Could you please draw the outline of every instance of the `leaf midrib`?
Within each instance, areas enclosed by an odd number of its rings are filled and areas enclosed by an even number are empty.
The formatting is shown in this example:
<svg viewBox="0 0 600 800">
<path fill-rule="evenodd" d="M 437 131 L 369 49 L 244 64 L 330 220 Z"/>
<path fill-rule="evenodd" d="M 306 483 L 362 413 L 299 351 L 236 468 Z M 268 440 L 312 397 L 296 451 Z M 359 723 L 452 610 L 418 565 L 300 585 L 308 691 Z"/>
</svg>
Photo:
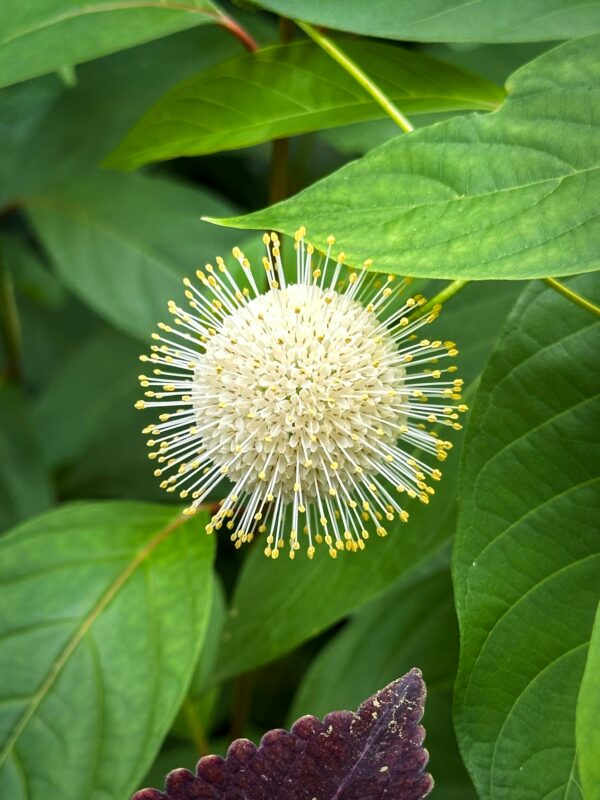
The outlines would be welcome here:
<svg viewBox="0 0 600 800">
<path fill-rule="evenodd" d="M 307 132 L 306 127 L 300 124 L 305 121 L 319 121 L 321 116 L 335 113 L 342 115 L 349 111 L 365 111 L 364 118 L 353 120 L 357 123 L 385 119 L 385 114 L 379 112 L 379 106 L 369 99 L 362 101 L 357 100 L 336 105 L 330 105 L 322 108 L 304 109 L 300 112 L 283 115 L 239 127 L 212 128 L 186 119 L 185 124 L 198 130 L 200 134 L 208 139 L 223 136 L 232 137 L 232 143 L 225 149 L 233 149 L 240 147 L 252 146 L 255 142 L 252 136 L 267 128 L 277 125 L 297 123 L 295 127 L 285 133 L 289 136 L 299 135 Z M 123 154 L 118 158 L 120 147 L 105 160 L 108 165 L 139 163 L 141 156 L 144 163 L 165 152 L 170 153 L 173 147 L 172 142 L 136 148 L 132 153 L 127 152 L 134 144 L 127 144 L 129 137 L 123 144 Z M 469 100 L 458 95 L 446 96 L 432 94 L 415 96 L 391 96 L 397 100 L 441 100 L 460 103 L 464 110 L 493 112 L 498 109 L 500 105 Z M 183 122 L 176 115 L 158 120 L 142 120 L 131 133 L 131 143 L 135 141 L 141 132 L 153 131 L 163 126 L 169 126 Z M 198 140 L 198 136 L 189 135 L 185 137 L 181 136 L 176 139 L 179 148 L 196 144 L 195 149 L 185 154 L 209 154 Z M 227 111 L 233 110 L 231 106 L 220 104 L 213 98 L 177 97 L 176 102 L 194 102 L 222 107 Z M 339 127 L 341 123 L 334 122 L 326 125 L 324 129 Z M 241 142 L 233 139 L 234 134 L 241 140 Z M 451 106 L 444 111 L 452 111 Z M 428 113 L 422 111 L 412 113 Z"/>
<path fill-rule="evenodd" d="M 46 677 L 37 691 L 32 697 L 0 753 L 0 767 L 4 764 L 20 737 L 60 674 L 64 667 L 94 623 L 135 572 L 153 552 L 160 545 L 179 527 L 191 517 L 179 514 L 144 546 L 114 580 L 82 619 L 79 625 L 50 668 Z"/>
<path fill-rule="evenodd" d="M 504 187 L 490 191 L 466 194 L 458 194 L 455 189 L 447 184 L 445 186 L 456 193 L 456 197 L 442 199 L 429 202 L 423 202 L 405 206 L 400 208 L 396 205 L 385 206 L 377 205 L 377 212 L 383 211 L 398 211 L 398 216 L 425 208 L 442 207 L 455 203 L 489 196 L 494 197 L 499 195 L 531 188 L 545 184 L 554 183 L 553 191 L 567 179 L 598 171 L 600 167 L 599 163 L 586 168 L 580 169 L 571 166 L 573 171 L 560 175 L 550 176 L 533 181 Z M 247 229 L 254 229 L 261 226 L 253 222 L 253 217 L 263 215 L 263 210 L 249 215 L 238 217 L 219 218 L 213 217 L 204 217 L 207 221 L 222 225 Z M 340 208 L 335 213 L 347 215 L 351 213 L 363 219 L 366 214 L 373 214 L 373 209 L 366 206 L 359 209 Z M 501 142 L 491 143 L 495 146 L 502 146 Z M 249 221 L 249 224 L 242 225 L 238 223 Z M 416 177 L 430 178 L 423 174 Z M 447 242 L 443 241 L 435 244 L 443 244 Z M 548 155 L 547 151 L 538 150 Z M 275 229 L 282 229 L 275 224 Z M 522 148 L 526 149 L 539 149 L 535 148 Z M 330 217 L 332 212 L 329 210 Z"/>
</svg>

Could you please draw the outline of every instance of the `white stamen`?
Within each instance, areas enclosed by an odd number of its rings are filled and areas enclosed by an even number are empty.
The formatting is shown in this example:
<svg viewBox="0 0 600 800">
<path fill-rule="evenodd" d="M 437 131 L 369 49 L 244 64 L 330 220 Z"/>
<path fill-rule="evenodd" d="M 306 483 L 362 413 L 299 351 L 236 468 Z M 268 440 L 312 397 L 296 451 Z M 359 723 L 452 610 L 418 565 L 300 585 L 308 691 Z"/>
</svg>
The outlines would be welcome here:
<svg viewBox="0 0 600 800">
<path fill-rule="evenodd" d="M 385 522 L 409 517 L 399 502 L 398 490 L 426 502 L 434 491 L 425 480 L 442 474 L 411 454 L 414 447 L 443 461 L 452 445 L 427 430 L 425 422 L 459 428 L 457 412 L 467 409 L 452 402 L 460 397 L 462 380 L 437 380 L 455 368 L 422 368 L 424 364 L 457 354 L 453 343 L 417 339 L 414 332 L 435 319 L 440 307 L 425 315 L 418 314 L 425 298 L 408 298 L 399 309 L 393 299 L 409 282 L 362 271 L 346 272 L 343 253 L 333 256 L 334 238 L 329 236 L 324 260 L 312 259 L 314 250 L 302 228 L 296 233 L 296 283 L 285 283 L 278 236 L 265 234 L 266 255 L 262 262 L 268 290 L 262 294 L 245 255 L 236 247 L 233 252 L 251 288 L 240 288 L 221 259 L 197 273 L 203 290 L 184 280 L 191 313 L 169 301 L 179 329 L 161 323 L 160 328 L 180 341 L 153 334 L 160 341 L 142 361 L 167 367 L 139 377 L 149 399 L 135 405 L 164 408 L 160 421 L 145 428 L 164 488 L 191 497 L 190 514 L 225 480 L 231 489 L 207 527 L 208 533 L 226 526 L 236 547 L 253 539 L 255 532 L 267 532 L 265 553 L 276 559 L 287 538 L 291 558 L 305 535 L 310 558 L 323 540 L 334 558 L 339 550 L 362 550 L 368 535 L 364 522 L 371 520 L 378 535 L 386 535 Z M 332 277 L 325 279 L 330 261 L 334 266 Z"/>
</svg>

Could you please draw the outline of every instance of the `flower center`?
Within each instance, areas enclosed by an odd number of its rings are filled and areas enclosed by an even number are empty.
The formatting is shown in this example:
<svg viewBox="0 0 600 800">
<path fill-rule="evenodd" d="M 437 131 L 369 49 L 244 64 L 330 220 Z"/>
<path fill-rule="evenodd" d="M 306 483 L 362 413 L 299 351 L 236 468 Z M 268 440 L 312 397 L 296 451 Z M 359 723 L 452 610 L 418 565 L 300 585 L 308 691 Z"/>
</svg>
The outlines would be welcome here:
<svg viewBox="0 0 600 800">
<path fill-rule="evenodd" d="M 193 401 L 197 427 L 203 431 L 204 449 L 211 454 L 212 461 L 234 482 L 242 481 L 245 492 L 264 487 L 269 494 L 288 502 L 299 491 L 302 502 L 316 498 L 323 492 L 356 491 L 358 475 L 370 475 L 380 471 L 385 448 L 394 444 L 405 421 L 406 395 L 403 391 L 405 372 L 394 357 L 397 348 L 376 315 L 348 296 L 314 285 L 294 284 L 256 297 L 226 317 L 220 330 L 207 343 L 205 353 L 198 359 L 194 374 Z"/>
</svg>

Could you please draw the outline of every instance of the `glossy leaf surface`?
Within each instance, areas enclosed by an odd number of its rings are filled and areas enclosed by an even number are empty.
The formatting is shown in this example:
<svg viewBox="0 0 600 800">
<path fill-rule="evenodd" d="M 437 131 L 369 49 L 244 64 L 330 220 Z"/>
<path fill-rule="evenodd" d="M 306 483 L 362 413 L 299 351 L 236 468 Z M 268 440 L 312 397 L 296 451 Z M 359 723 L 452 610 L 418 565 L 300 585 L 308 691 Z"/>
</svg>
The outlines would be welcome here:
<svg viewBox="0 0 600 800">
<path fill-rule="evenodd" d="M 260 0 L 260 6 L 292 18 L 298 18 L 324 26 L 379 37 L 404 40 L 455 42 L 511 42 L 565 39 L 585 35 L 600 29 L 600 8 L 598 2 L 581 0 L 502 0 L 501 6 L 494 0 L 465 3 L 461 0 L 422 0 L 416 3 L 411 0 L 373 0 L 367 4 L 362 0 L 347 0 L 342 4 L 335 0 Z"/>
<path fill-rule="evenodd" d="M 578 699 L 576 719 L 576 741 L 580 779 L 585 800 L 598 800 L 600 796 L 600 729 L 598 725 L 598 721 L 600 714 L 600 605 L 599 605 L 589 647 L 586 665 Z"/>
<path fill-rule="evenodd" d="M 44 464 L 42 454 L 42 442 L 33 429 L 32 422 L 31 404 L 23 391 L 16 386 L 5 385 L 0 388 L 0 531 L 7 529 L 34 513 L 40 513 L 50 506 L 53 500 L 53 489 L 48 472 Z"/>
<path fill-rule="evenodd" d="M 202 518 L 183 524 L 178 509 L 134 503 L 109 502 L 65 506 L 31 519 L 2 538 L 0 546 L 0 626 L 3 644 L 0 654 L 2 681 L 0 712 L 0 783 L 10 800 L 44 800 L 52 795 L 68 800 L 100 797 L 121 800 L 133 791 L 152 760 L 187 689 L 206 628 L 212 588 L 211 571 L 213 543 L 202 531 Z"/>
<path fill-rule="evenodd" d="M 203 209 L 224 209 L 228 204 L 206 191 L 188 187 L 169 179 L 101 173 L 94 173 L 77 181 L 28 198 L 27 211 L 35 229 L 65 283 L 97 312 L 125 332 L 147 341 L 157 321 L 165 317 L 168 299 L 183 297 L 182 278 L 190 275 L 208 259 L 220 254 L 225 255 L 237 237 L 225 236 L 199 221 Z"/>
<path fill-rule="evenodd" d="M 0 146 L 3 156 L 0 160 L 0 205 L 13 203 L 50 186 L 64 183 L 95 168 L 117 145 L 140 116 L 167 91 L 179 82 L 237 53 L 240 46 L 223 29 L 207 26 L 180 33 L 81 65 L 77 70 L 77 86 L 65 87 L 56 75 L 50 75 L 3 89 L 0 93 Z"/>
<path fill-rule="evenodd" d="M 394 139 L 286 201 L 243 217 L 215 221 L 221 224 L 245 228 L 271 228 L 291 234 L 303 224 L 317 247 L 324 249 L 331 233 L 342 243 L 347 263 L 358 266 L 371 257 L 377 270 L 416 276 L 468 279 L 518 279 L 585 272 L 600 267 L 600 62 L 597 57 L 600 36 L 592 36 L 557 47 L 516 72 L 507 82 L 508 98 L 500 110 L 492 114 L 457 117 Z"/>
<path fill-rule="evenodd" d="M 105 161 L 107 167 L 130 170 L 147 163 L 187 155 L 199 155 L 248 146 L 269 140 L 384 116 L 384 112 L 359 85 L 320 48 L 311 42 L 298 42 L 293 44 L 270 47 L 225 62 L 176 87 L 160 100 L 136 125 L 116 151 Z M 346 53 L 366 69 L 382 90 L 408 114 L 462 109 L 495 109 L 504 99 L 503 91 L 485 80 L 445 63 L 388 44 L 348 40 L 340 43 Z"/>
<path fill-rule="evenodd" d="M 188 0 L 187 4 L 164 2 L 160 3 L 138 0 L 116 3 L 105 0 L 82 2 L 75 0 L 4 0 L 2 11 L 2 27 L 0 37 L 0 87 L 77 64 L 91 59 L 190 27 L 217 21 L 220 13 L 211 0 Z"/>
</svg>

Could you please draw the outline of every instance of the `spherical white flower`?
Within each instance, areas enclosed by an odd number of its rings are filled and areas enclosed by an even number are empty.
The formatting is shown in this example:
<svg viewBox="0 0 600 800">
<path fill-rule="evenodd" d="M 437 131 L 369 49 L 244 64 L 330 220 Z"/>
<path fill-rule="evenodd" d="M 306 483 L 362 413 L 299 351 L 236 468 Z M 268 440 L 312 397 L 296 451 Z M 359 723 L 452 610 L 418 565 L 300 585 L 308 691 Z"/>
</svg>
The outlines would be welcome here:
<svg viewBox="0 0 600 800">
<path fill-rule="evenodd" d="M 457 368 L 443 364 L 457 352 L 453 343 L 421 339 L 416 331 L 436 318 L 440 307 L 421 314 L 424 297 L 399 299 L 409 280 L 399 281 L 364 270 L 346 273 L 343 252 L 332 258 L 333 236 L 325 256 L 317 258 L 302 229 L 296 235 L 297 264 L 295 282 L 286 284 L 277 235 L 265 234 L 267 291 L 261 294 L 247 258 L 236 247 L 233 252 L 246 274 L 249 286 L 239 287 L 221 258 L 196 274 L 207 291 L 203 292 L 185 279 L 191 313 L 169 302 L 177 327 L 161 324 L 151 355 L 140 357 L 154 365 L 152 377 L 139 376 L 148 398 L 136 406 L 162 408 L 158 423 L 146 427 L 164 488 L 190 500 L 186 513 L 193 513 L 223 481 L 231 488 L 207 527 L 208 533 L 225 526 L 238 547 L 257 533 L 267 533 L 265 553 L 275 558 L 287 541 L 292 559 L 304 536 L 310 558 L 317 543 L 324 541 L 333 557 L 341 550 L 362 550 L 370 528 L 385 536 L 387 521 L 408 519 L 402 495 L 428 502 L 433 490 L 427 479 L 439 480 L 441 473 L 414 454 L 417 449 L 443 460 L 452 445 L 427 428 L 427 423 L 460 428 L 457 411 L 467 410 L 451 402 L 460 399 L 461 380 L 446 377 Z"/>
</svg>

